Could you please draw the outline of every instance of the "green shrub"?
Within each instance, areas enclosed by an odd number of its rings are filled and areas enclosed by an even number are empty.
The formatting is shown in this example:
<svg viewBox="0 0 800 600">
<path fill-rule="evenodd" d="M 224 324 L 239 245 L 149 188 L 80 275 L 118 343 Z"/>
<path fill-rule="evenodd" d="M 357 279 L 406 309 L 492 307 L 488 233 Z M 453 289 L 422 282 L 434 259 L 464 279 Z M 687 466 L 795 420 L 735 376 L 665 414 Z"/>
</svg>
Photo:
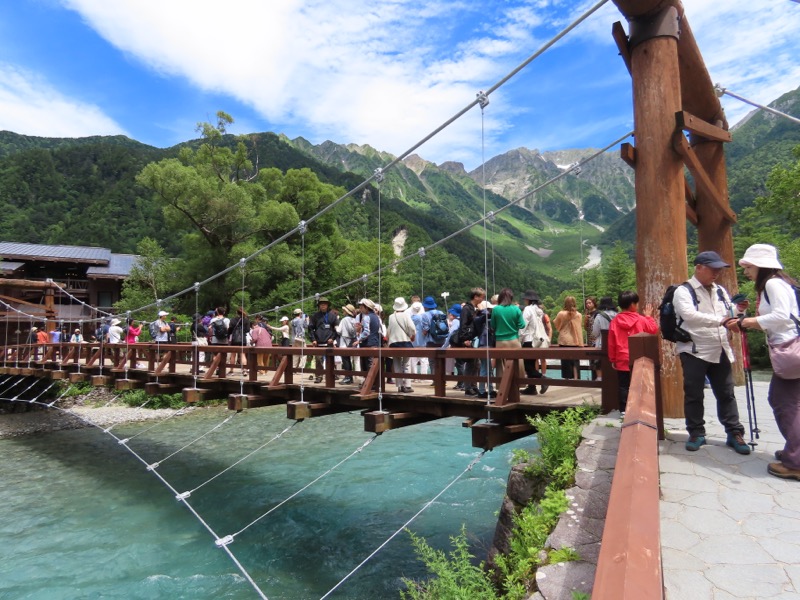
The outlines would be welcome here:
<svg viewBox="0 0 800 600">
<path fill-rule="evenodd" d="M 66 382 L 60 384 L 59 390 L 57 395 L 63 394 L 63 398 L 69 398 L 87 394 L 93 390 L 94 386 L 88 382 L 79 382 L 73 384 Z"/>
<path fill-rule="evenodd" d="M 568 547 L 563 547 L 565 548 L 551 550 L 548 554 L 548 563 L 552 564 L 576 561 L 580 561 L 580 556 L 574 548 Z"/>
<path fill-rule="evenodd" d="M 572 484 L 576 467 L 575 450 L 580 442 L 582 427 L 598 415 L 599 410 L 594 407 L 582 406 L 561 412 L 555 411 L 528 419 L 537 430 L 540 452 L 537 456 L 523 450 L 513 450 L 512 460 L 515 464 L 529 463 L 526 473 L 545 477 L 548 481 L 543 498 L 537 503 L 531 503 L 514 517 L 514 529 L 508 554 L 494 557 L 500 576 L 500 592 L 495 591 L 490 577 L 482 568 L 473 566 L 467 547 L 466 535 L 463 525 L 460 536 L 451 539 L 454 549 L 448 557 L 441 551 L 434 550 L 422 539 L 411 534 L 416 553 L 435 577 L 423 582 L 404 580 L 409 590 L 400 596 L 414 600 L 462 600 L 501 598 L 505 600 L 521 600 L 527 597 L 533 585 L 536 568 L 544 562 L 561 562 L 578 559 L 577 553 L 571 548 L 554 551 L 547 555 L 542 554 L 547 538 L 557 523 L 560 515 L 570 506 L 564 490 Z"/>
<path fill-rule="evenodd" d="M 138 389 L 124 392 L 121 396 L 121 401 L 125 404 L 132 407 L 141 407 L 153 409 L 168 408 L 182 408 L 185 404 L 181 393 L 149 396 L 144 390 Z"/>
<path fill-rule="evenodd" d="M 434 549 L 422 538 L 409 531 L 416 554 L 426 564 L 427 568 L 435 577 L 422 581 L 418 581 L 402 578 L 407 588 L 407 592 L 401 591 L 401 598 L 415 600 L 497 600 L 498 596 L 483 569 L 484 563 L 477 566 L 473 564 L 474 556 L 469 553 L 465 527 L 463 524 L 459 535 L 450 538 L 453 549 L 448 556 L 443 551 Z"/>
</svg>

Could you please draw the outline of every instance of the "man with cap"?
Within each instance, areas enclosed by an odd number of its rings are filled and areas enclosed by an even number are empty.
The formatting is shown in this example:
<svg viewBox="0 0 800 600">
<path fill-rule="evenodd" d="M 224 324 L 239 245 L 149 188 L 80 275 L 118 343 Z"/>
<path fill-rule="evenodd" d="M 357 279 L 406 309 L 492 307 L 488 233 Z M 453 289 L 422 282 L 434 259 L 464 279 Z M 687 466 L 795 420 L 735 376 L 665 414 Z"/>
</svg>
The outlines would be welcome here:
<svg viewBox="0 0 800 600">
<path fill-rule="evenodd" d="M 168 340 L 168 335 L 171 329 L 165 318 L 169 313 L 163 310 L 158 312 L 158 318 L 156 322 L 155 329 L 157 333 L 154 341 L 158 342 L 162 342 L 166 343 Z"/>
<path fill-rule="evenodd" d="M 381 321 L 375 313 L 375 303 L 366 298 L 362 298 L 359 302 L 359 306 L 360 314 L 357 321 L 358 325 L 357 327 L 358 335 L 353 345 L 362 348 L 375 348 L 380 347 L 381 341 Z M 366 375 L 372 366 L 373 358 L 369 356 L 361 357 L 361 370 Z"/>
<path fill-rule="evenodd" d="M 302 348 L 305 344 L 305 339 L 306 325 L 302 310 L 303 309 L 297 308 L 293 312 L 293 318 L 290 324 L 291 337 L 292 341 L 292 347 L 297 348 Z M 302 358 L 301 354 L 296 354 L 293 359 L 293 365 L 294 369 L 299 369 L 301 366 Z"/>
<path fill-rule="evenodd" d="M 399 297 L 394 300 L 393 308 L 394 312 L 389 316 L 387 329 L 388 343 L 390 348 L 412 348 L 416 333 L 416 328 L 408 311 L 408 305 L 403 297 Z M 392 369 L 395 375 L 395 381 L 398 392 L 408 393 L 413 391 L 404 375 L 409 372 L 410 356 L 393 357 Z"/>
<path fill-rule="evenodd" d="M 690 341 L 676 343 L 676 350 L 681 360 L 684 382 L 684 406 L 686 426 L 689 436 L 685 445 L 687 450 L 696 451 L 706 443 L 704 413 L 704 385 L 707 376 L 717 403 L 717 415 L 727 434 L 726 444 L 740 454 L 750 454 L 750 448 L 743 439 L 744 428 L 740 421 L 735 395 L 731 364 L 734 358 L 729 341 L 726 326 L 734 317 L 728 291 L 715 283 L 722 269 L 730 267 L 715 251 L 703 251 L 696 256 L 693 276 L 688 282 L 692 292 L 685 285 L 677 286 L 673 299 L 676 315 L 682 327 L 691 337 Z"/>
<path fill-rule="evenodd" d="M 309 322 L 309 335 L 312 347 L 332 347 L 335 343 L 337 338 L 336 327 L 338 324 L 338 317 L 334 312 L 330 311 L 330 301 L 325 297 L 320 297 L 317 302 L 318 307 L 318 311 L 311 316 Z M 321 382 L 322 378 L 320 369 L 324 368 L 325 360 L 325 356 L 319 356 L 316 361 L 317 369 L 316 383 Z"/>
</svg>

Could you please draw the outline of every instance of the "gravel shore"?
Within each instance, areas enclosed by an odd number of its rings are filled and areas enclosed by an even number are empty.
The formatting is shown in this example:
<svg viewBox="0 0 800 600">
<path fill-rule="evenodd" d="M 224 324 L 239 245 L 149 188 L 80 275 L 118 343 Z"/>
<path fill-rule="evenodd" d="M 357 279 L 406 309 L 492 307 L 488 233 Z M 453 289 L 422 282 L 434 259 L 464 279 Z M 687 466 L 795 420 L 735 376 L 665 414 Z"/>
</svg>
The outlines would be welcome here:
<svg viewBox="0 0 800 600">
<path fill-rule="evenodd" d="M 113 400 L 114 396 L 107 390 L 99 388 L 83 396 L 79 396 L 57 403 L 61 409 L 47 409 L 0 414 L 0 439 L 19 436 L 45 433 L 60 430 L 87 427 L 91 424 L 104 428 L 121 423 L 164 419 L 175 413 L 177 409 L 151 409 L 130 407 L 118 404 L 104 405 Z"/>
</svg>

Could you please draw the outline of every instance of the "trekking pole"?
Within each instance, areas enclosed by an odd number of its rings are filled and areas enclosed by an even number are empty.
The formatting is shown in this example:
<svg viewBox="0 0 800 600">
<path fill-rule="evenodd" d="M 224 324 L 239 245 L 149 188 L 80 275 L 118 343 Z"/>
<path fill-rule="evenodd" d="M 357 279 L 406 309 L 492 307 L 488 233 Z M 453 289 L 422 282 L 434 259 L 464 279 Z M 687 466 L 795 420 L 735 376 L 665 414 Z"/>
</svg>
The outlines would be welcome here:
<svg viewBox="0 0 800 600">
<path fill-rule="evenodd" d="M 741 338 L 743 365 L 745 376 L 745 386 L 750 438 L 749 444 L 754 450 L 757 443 L 753 439 L 760 439 L 756 413 L 752 374 L 750 363 L 749 349 L 747 341 L 746 330 L 741 329 Z"/>
</svg>

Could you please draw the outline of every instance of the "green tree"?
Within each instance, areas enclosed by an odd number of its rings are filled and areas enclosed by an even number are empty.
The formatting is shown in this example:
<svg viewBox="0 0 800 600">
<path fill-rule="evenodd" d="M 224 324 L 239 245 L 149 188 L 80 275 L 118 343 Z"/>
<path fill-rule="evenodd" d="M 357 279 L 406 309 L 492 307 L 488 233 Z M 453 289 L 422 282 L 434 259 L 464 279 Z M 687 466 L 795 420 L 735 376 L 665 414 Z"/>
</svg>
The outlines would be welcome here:
<svg viewBox="0 0 800 600">
<path fill-rule="evenodd" d="M 636 289 L 636 280 L 635 265 L 624 245 L 620 241 L 616 241 L 612 249 L 603 260 L 602 266 L 603 274 L 605 295 L 609 295 L 616 300 L 619 293 L 623 291 Z"/>
<path fill-rule="evenodd" d="M 220 110 L 215 124 L 198 123 L 202 141 L 197 151 L 185 146 L 178 156 L 147 165 L 137 177 L 138 182 L 154 191 L 168 225 L 176 231 L 187 231 L 182 238 L 185 260 L 180 284 L 190 286 L 189 276 L 200 281 L 255 253 L 333 202 L 343 191 L 320 181 L 310 169 L 293 169 L 283 173 L 277 168 L 260 169 L 249 159 L 245 139 L 236 137 L 233 149 L 227 145 L 226 129 L 234 119 Z M 303 238 L 297 235 L 252 259 L 241 268 L 232 270 L 224 277 L 202 291 L 203 305 L 226 305 L 237 292 L 237 304 L 244 298 L 264 298 L 276 304 L 299 297 L 302 260 L 306 261 L 305 282 L 307 291 L 330 288 L 331 261 L 347 253 L 347 245 L 336 227 L 332 216 L 326 215 L 315 220 Z M 290 297 L 274 298 L 271 292 L 277 289 L 292 290 Z"/>
<path fill-rule="evenodd" d="M 121 299 L 115 306 L 121 312 L 132 310 L 153 303 L 178 290 L 174 283 L 177 279 L 177 272 L 180 268 L 180 262 L 169 258 L 159 244 L 151 238 L 143 238 L 136 247 L 138 258 L 134 264 L 128 277 L 123 283 Z"/>
</svg>

